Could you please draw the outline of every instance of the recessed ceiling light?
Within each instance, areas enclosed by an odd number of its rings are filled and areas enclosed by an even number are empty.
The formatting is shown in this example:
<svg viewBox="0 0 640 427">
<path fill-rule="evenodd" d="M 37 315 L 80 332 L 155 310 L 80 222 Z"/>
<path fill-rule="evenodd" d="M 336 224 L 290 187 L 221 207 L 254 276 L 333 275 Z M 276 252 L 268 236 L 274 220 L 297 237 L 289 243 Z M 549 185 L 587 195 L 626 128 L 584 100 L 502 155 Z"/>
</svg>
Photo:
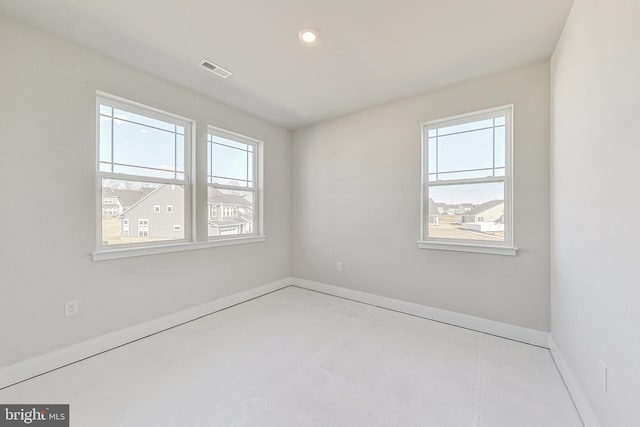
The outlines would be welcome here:
<svg viewBox="0 0 640 427">
<path fill-rule="evenodd" d="M 318 33 L 316 30 L 310 29 L 306 29 L 299 32 L 299 39 L 305 43 L 310 44 L 314 43 L 317 39 L 318 37 Z"/>
</svg>

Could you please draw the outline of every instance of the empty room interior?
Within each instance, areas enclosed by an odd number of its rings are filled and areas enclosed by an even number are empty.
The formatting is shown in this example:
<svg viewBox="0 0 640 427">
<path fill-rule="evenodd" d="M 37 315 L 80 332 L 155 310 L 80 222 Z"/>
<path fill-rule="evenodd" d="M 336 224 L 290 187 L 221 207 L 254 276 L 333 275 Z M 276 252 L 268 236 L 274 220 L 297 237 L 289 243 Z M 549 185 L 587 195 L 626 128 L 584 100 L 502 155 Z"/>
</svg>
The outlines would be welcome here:
<svg viewBox="0 0 640 427">
<path fill-rule="evenodd" d="M 263 426 L 640 427 L 640 284 L 636 267 L 640 204 L 640 140 L 633 136 L 640 119 L 640 1 L 634 0 L 398 0 L 297 1 L 0 0 L 0 237 L 0 426 Z"/>
</svg>

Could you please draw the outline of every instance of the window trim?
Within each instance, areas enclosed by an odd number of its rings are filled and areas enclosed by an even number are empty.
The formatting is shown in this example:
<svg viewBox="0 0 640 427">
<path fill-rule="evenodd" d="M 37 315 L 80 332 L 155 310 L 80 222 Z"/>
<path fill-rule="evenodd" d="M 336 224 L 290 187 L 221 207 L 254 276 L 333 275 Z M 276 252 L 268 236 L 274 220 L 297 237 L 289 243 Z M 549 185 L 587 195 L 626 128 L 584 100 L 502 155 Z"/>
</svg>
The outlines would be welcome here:
<svg viewBox="0 0 640 427">
<path fill-rule="evenodd" d="M 420 236 L 418 242 L 418 248 L 503 255 L 516 255 L 517 249 L 514 245 L 513 187 L 514 175 L 513 171 L 514 131 L 514 104 L 509 104 L 496 107 L 444 118 L 421 122 L 421 201 Z M 505 113 L 505 176 L 496 176 L 484 178 L 477 178 L 448 180 L 435 185 L 476 184 L 487 182 L 504 182 L 505 226 L 505 236 L 504 241 L 496 242 L 465 239 L 450 239 L 429 237 L 427 219 L 428 214 L 429 188 L 434 183 L 429 181 L 429 130 L 434 128 L 454 126 L 467 123 L 471 120 L 479 121 L 495 117 L 498 113 Z"/>
<path fill-rule="evenodd" d="M 197 242 L 161 244 L 137 247 L 121 248 L 104 250 L 92 253 L 92 261 L 99 261 L 151 255 L 204 249 L 234 245 L 257 243 L 265 241 L 268 237 L 265 235 L 257 236 L 241 237 L 222 239 L 213 241 Z"/>
<path fill-rule="evenodd" d="M 242 244 L 251 244 L 265 241 L 268 237 L 264 234 L 263 213 L 264 178 L 263 173 L 264 151 L 264 141 L 217 127 L 209 125 L 203 141 L 197 131 L 197 122 L 190 119 L 124 98 L 96 90 L 96 130 L 95 177 L 96 209 L 95 214 L 96 222 L 95 251 L 90 254 L 94 262 L 116 259 L 195 250 Z M 184 179 L 185 192 L 184 221 L 183 229 L 185 238 L 159 241 L 106 246 L 102 244 L 101 216 L 102 208 L 102 178 L 104 173 L 100 171 L 100 101 L 106 101 L 108 105 L 148 117 L 165 121 L 169 118 L 173 121 L 183 121 L 185 130 Z M 203 205 L 201 198 L 197 197 L 203 182 L 205 190 L 208 186 L 206 162 L 203 171 L 198 173 L 201 164 L 195 153 L 207 152 L 207 134 L 211 130 L 222 132 L 232 138 L 241 138 L 256 144 L 254 167 L 255 193 L 254 233 L 234 236 L 221 236 L 216 240 L 209 240 L 206 219 L 208 215 L 206 209 L 203 223 L 199 211 Z M 169 184 L 176 180 L 160 178 L 152 178 L 126 174 L 117 174 L 117 179 Z M 204 206 L 208 203 L 205 197 Z"/>
<path fill-rule="evenodd" d="M 264 141 L 218 127 L 210 125 L 207 127 L 206 148 L 206 155 L 210 157 L 209 146 L 209 135 L 211 134 L 238 142 L 243 144 L 252 145 L 254 148 L 253 175 L 253 187 L 245 187 L 210 183 L 208 166 L 205 172 L 205 181 L 207 188 L 212 188 L 224 190 L 236 190 L 254 193 L 253 220 L 253 232 L 244 234 L 209 236 L 208 223 L 207 226 L 206 235 L 209 242 L 222 241 L 252 237 L 264 237 L 263 218 L 263 195 L 264 191 L 263 176 L 263 159 Z M 221 218 L 225 217 L 222 211 L 219 213 Z"/>
<path fill-rule="evenodd" d="M 184 239 L 176 239 L 164 240 L 153 242 L 138 242 L 113 245 L 102 245 L 102 219 L 96 215 L 96 230 L 95 251 L 92 258 L 96 261 L 96 255 L 104 252 L 123 251 L 129 251 L 142 248 L 166 246 L 168 244 L 183 244 L 195 242 L 193 218 L 193 205 L 196 200 L 192 196 L 195 186 L 193 181 L 195 162 L 192 161 L 192 154 L 195 150 L 196 125 L 195 121 L 163 110 L 101 91 L 96 91 L 95 104 L 96 131 L 95 174 L 96 207 L 102 200 L 102 179 L 112 179 L 160 184 L 171 184 L 184 186 Z M 176 179 L 148 177 L 144 176 L 100 171 L 100 105 L 106 105 L 112 108 L 122 109 L 129 112 L 158 120 L 166 121 L 170 120 L 175 125 L 184 127 L 184 180 Z"/>
</svg>

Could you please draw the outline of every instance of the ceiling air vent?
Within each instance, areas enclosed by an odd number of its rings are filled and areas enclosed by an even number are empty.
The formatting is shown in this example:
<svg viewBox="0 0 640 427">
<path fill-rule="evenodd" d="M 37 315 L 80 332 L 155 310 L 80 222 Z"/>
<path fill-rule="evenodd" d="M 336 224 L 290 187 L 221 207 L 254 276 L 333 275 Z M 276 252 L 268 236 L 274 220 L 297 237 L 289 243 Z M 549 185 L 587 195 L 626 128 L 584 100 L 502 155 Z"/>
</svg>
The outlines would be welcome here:
<svg viewBox="0 0 640 427">
<path fill-rule="evenodd" d="M 229 71 L 215 64 L 208 60 L 204 59 L 200 61 L 200 65 L 205 69 L 211 72 L 221 78 L 225 79 L 229 77 L 232 73 Z"/>
</svg>

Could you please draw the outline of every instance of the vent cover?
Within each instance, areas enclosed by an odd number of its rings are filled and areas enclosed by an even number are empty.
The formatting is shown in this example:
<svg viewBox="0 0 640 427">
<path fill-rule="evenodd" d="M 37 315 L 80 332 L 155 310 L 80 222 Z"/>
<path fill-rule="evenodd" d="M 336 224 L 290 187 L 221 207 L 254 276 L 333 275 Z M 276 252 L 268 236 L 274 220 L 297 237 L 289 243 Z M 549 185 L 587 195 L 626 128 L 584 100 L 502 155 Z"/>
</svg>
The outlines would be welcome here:
<svg viewBox="0 0 640 427">
<path fill-rule="evenodd" d="M 221 78 L 225 79 L 232 75 L 231 72 L 217 65 L 206 59 L 202 59 L 199 64 L 205 69 L 211 72 Z"/>
</svg>

